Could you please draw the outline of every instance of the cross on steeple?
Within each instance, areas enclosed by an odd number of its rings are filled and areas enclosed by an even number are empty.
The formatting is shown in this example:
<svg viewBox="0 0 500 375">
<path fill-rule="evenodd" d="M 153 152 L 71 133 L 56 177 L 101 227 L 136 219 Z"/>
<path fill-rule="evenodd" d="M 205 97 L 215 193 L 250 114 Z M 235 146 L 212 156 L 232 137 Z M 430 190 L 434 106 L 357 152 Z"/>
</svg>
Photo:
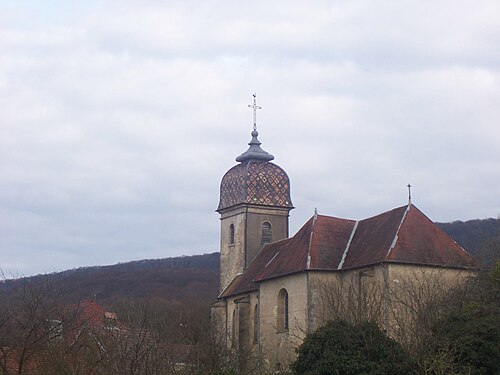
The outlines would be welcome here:
<svg viewBox="0 0 500 375">
<path fill-rule="evenodd" d="M 256 130 L 256 110 L 258 109 L 262 109 L 262 107 L 256 105 L 256 93 L 254 93 L 253 96 L 253 104 L 248 105 L 249 108 L 253 108 L 253 130 Z"/>
<path fill-rule="evenodd" d="M 408 203 L 410 206 L 411 202 L 411 187 L 412 187 L 410 183 L 407 185 L 408 191 Z"/>
</svg>

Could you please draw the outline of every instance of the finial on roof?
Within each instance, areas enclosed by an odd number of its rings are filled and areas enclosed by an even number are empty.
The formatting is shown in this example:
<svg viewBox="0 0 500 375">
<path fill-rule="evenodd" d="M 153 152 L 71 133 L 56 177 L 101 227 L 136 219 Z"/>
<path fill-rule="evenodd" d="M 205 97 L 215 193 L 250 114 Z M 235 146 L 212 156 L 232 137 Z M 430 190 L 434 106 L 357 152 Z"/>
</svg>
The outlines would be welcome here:
<svg viewBox="0 0 500 375">
<path fill-rule="evenodd" d="M 253 130 L 251 133 L 252 138 L 248 145 L 250 146 L 248 150 L 236 158 L 236 162 L 243 162 L 249 160 L 271 161 L 275 157 L 265 151 L 260 147 L 261 143 L 258 139 L 258 133 L 256 123 L 256 109 L 262 109 L 262 106 L 257 106 L 256 101 L 256 95 L 254 92 L 253 97 L 253 104 L 247 106 L 250 108 L 253 108 Z"/>
<path fill-rule="evenodd" d="M 314 222 L 317 220 L 318 212 L 317 208 L 315 208 L 314 211 Z"/>
<path fill-rule="evenodd" d="M 257 109 L 262 109 L 262 107 L 256 105 L 256 93 L 254 93 L 253 96 L 253 104 L 249 104 L 248 106 L 249 108 L 253 108 L 253 130 L 255 131 L 257 130 L 256 121 L 256 114 Z"/>
<path fill-rule="evenodd" d="M 411 205 L 411 187 L 412 187 L 410 183 L 409 182 L 407 186 L 408 190 L 408 205 Z"/>
</svg>

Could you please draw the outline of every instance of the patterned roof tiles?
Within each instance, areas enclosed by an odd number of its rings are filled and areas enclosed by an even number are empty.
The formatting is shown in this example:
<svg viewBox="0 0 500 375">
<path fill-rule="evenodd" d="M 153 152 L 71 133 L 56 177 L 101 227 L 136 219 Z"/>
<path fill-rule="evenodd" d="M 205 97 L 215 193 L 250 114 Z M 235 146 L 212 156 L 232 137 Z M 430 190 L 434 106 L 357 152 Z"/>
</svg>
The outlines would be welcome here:
<svg viewBox="0 0 500 375">
<path fill-rule="evenodd" d="M 284 170 L 275 164 L 265 161 L 260 161 L 250 160 L 235 166 L 228 171 L 224 176 L 221 182 L 220 189 L 220 201 L 217 210 L 218 211 L 240 204 L 250 204 L 293 208 L 290 196 L 290 182 L 288 176 Z"/>
</svg>

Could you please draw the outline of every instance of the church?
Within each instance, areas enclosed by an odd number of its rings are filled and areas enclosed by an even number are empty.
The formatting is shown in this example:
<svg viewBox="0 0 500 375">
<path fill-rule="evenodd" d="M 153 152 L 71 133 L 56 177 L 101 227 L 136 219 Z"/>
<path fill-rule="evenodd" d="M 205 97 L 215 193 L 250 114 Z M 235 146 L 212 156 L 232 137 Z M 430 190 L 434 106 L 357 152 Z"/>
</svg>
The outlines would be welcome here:
<svg viewBox="0 0 500 375">
<path fill-rule="evenodd" d="M 353 220 L 315 214 L 293 236 L 289 238 L 289 214 L 293 207 L 290 191 L 290 180 L 285 170 L 271 162 L 275 157 L 263 150 L 259 141 L 255 118 L 256 104 L 254 95 L 254 125 L 248 150 L 236 158 L 237 164 L 226 172 L 220 184 L 220 199 L 217 211 L 220 215 L 220 295 L 211 308 L 212 322 L 227 339 L 227 345 L 242 353 L 250 353 L 263 359 L 271 370 L 285 370 L 295 357 L 295 351 L 307 334 L 313 332 L 327 320 L 340 314 L 366 314 L 373 309 L 377 322 L 390 333 L 395 321 L 391 314 L 397 309 L 389 303 L 391 293 L 403 294 L 402 284 L 426 275 L 438 284 L 447 283 L 454 284 L 477 269 L 478 263 L 461 247 L 411 203 L 363 220 Z M 351 302 L 364 301 L 351 310 L 338 304 L 342 300 Z"/>
</svg>

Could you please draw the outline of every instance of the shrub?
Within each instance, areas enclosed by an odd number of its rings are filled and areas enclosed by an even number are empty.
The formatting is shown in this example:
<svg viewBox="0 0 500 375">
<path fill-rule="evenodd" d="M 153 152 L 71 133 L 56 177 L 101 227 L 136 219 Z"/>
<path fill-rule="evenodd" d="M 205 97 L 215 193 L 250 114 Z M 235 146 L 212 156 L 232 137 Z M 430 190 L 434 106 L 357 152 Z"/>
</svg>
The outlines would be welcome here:
<svg viewBox="0 0 500 375">
<path fill-rule="evenodd" d="M 354 325 L 341 320 L 333 320 L 312 334 L 308 335 L 302 345 L 297 350 L 298 355 L 297 359 L 292 365 L 292 369 L 296 374 L 311 375 L 318 375 L 341 374 L 345 375 L 364 374 L 374 374 L 397 375 L 411 372 L 409 357 L 399 344 L 385 335 L 376 324 L 367 322 Z"/>
</svg>

